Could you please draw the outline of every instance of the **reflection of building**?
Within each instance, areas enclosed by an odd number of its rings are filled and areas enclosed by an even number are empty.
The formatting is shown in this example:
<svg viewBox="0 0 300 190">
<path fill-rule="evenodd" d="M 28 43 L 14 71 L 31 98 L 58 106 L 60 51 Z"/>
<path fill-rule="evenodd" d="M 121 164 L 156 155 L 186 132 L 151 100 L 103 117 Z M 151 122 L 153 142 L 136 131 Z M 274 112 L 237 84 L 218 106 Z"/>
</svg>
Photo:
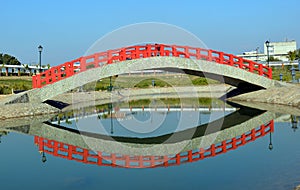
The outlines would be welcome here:
<svg viewBox="0 0 300 190">
<path fill-rule="evenodd" d="M 294 51 L 298 48 L 297 47 L 296 41 L 292 40 L 293 41 L 277 42 L 270 42 L 269 45 L 269 53 L 270 57 L 275 57 L 273 58 L 278 59 L 281 61 L 289 61 L 287 57 L 288 52 L 290 51 Z M 267 61 L 267 48 L 265 43 L 264 46 L 264 52 L 262 53 L 258 51 L 258 48 L 254 51 L 245 52 L 241 55 L 237 55 L 239 56 L 249 60 L 251 60 L 259 62 L 263 62 Z"/>
</svg>

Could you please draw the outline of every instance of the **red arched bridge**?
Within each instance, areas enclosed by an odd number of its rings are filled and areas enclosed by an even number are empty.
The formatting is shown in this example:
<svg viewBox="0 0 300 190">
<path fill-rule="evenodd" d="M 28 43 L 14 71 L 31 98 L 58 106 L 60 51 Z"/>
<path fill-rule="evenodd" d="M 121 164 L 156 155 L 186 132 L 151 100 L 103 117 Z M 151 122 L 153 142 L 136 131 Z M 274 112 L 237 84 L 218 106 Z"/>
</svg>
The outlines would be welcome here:
<svg viewBox="0 0 300 190">
<path fill-rule="evenodd" d="M 229 54 L 217 51 L 194 47 L 162 44 L 149 44 L 147 45 L 140 45 L 121 48 L 104 52 L 95 53 L 91 55 L 85 56 L 79 58 L 54 67 L 42 73 L 33 76 L 32 81 L 33 89 L 10 97 L 2 103 L 7 104 L 13 103 L 28 102 L 41 103 L 63 93 L 79 87 L 88 83 L 96 81 L 103 78 L 137 71 L 153 69 L 185 73 L 218 80 L 222 82 L 236 87 L 241 93 L 270 88 L 282 84 L 278 81 L 272 80 L 272 69 L 264 65 Z"/>
<path fill-rule="evenodd" d="M 241 69 L 267 78 L 272 79 L 272 70 L 271 68 L 255 62 L 241 58 L 231 54 L 227 54 L 222 52 L 200 48 L 186 46 L 182 46 L 161 44 L 149 44 L 145 45 L 140 45 L 120 48 L 103 52 L 95 53 L 91 55 L 85 56 L 79 58 L 54 67 L 46 71 L 32 77 L 32 84 L 33 88 L 40 88 L 45 86 L 62 80 L 84 71 L 120 62 L 137 59 L 154 57 L 154 56 L 177 57 L 198 60 L 204 60 Z"/>
<path fill-rule="evenodd" d="M 202 148 L 195 150 L 190 150 L 186 152 L 179 153 L 175 155 L 155 156 L 156 155 L 146 156 L 142 155 L 140 156 L 136 156 L 124 155 L 112 153 L 96 152 L 86 149 L 81 148 L 76 146 L 52 140 L 37 136 L 34 137 L 34 142 L 38 147 L 40 152 L 50 154 L 54 156 L 59 157 L 70 160 L 74 160 L 86 164 L 92 164 L 100 166 L 106 166 L 126 168 L 145 168 L 166 167 L 179 165 L 181 164 L 194 162 L 219 155 L 238 148 L 238 147 L 243 146 L 250 142 L 252 142 L 259 138 L 264 136 L 274 131 L 274 121 L 272 120 L 266 124 L 264 124 L 257 128 L 255 128 L 248 132 L 240 135 L 231 139 L 225 140 L 217 144 L 213 144 L 206 148 Z"/>
</svg>

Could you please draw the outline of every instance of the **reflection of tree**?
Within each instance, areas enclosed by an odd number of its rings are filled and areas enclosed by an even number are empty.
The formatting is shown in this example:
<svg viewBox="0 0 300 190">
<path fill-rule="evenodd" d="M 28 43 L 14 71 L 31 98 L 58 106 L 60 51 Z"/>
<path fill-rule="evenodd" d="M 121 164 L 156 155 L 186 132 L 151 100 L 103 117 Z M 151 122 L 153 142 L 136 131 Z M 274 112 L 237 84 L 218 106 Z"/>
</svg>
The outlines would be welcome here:
<svg viewBox="0 0 300 190">
<path fill-rule="evenodd" d="M 72 123 L 72 121 L 69 121 L 69 117 L 67 115 L 65 123 L 71 125 Z"/>
<path fill-rule="evenodd" d="M 6 131 L 0 131 L 0 144 L 1 142 L 1 137 L 4 136 L 8 135 L 10 133 Z"/>
</svg>

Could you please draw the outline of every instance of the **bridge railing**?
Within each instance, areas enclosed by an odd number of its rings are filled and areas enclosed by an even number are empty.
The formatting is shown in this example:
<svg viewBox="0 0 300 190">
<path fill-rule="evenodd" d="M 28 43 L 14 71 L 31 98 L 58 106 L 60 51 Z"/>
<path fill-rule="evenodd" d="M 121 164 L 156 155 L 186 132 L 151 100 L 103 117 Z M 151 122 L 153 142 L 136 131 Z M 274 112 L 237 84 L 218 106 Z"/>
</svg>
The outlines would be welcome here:
<svg viewBox="0 0 300 190">
<path fill-rule="evenodd" d="M 213 144 L 205 149 L 203 148 L 192 150 L 174 155 L 156 156 L 134 156 L 100 152 L 94 152 L 90 150 L 81 148 L 73 145 L 63 143 L 41 137 L 35 136 L 34 143 L 39 146 L 39 151 L 47 153 L 57 157 L 59 157 L 70 160 L 73 160 L 87 164 L 92 164 L 102 166 L 120 167 L 131 168 L 143 168 L 166 167 L 178 165 L 185 163 L 193 162 L 207 158 L 216 156 L 238 148 L 239 147 L 244 145 L 268 134 L 274 131 L 274 122 L 272 119 L 270 122 L 257 128 L 255 128 L 248 132 L 234 138 L 222 141 L 222 142 L 217 144 Z"/>
<path fill-rule="evenodd" d="M 33 88 L 40 88 L 46 85 L 51 84 L 58 81 L 74 75 L 79 72 L 83 72 L 89 69 L 100 67 L 117 62 L 134 59 L 147 58 L 155 56 L 166 56 L 186 58 L 200 60 L 212 61 L 217 63 L 235 67 L 272 79 L 272 72 L 271 68 L 255 62 L 250 60 L 246 60 L 240 57 L 213 50 L 211 50 L 186 46 L 169 45 L 163 44 L 147 44 L 145 45 L 140 45 L 127 47 L 111 50 L 104 52 L 95 53 L 91 55 L 81 57 L 72 61 L 64 63 L 64 64 L 50 68 L 50 69 L 40 74 L 33 76 L 32 81 Z"/>
</svg>

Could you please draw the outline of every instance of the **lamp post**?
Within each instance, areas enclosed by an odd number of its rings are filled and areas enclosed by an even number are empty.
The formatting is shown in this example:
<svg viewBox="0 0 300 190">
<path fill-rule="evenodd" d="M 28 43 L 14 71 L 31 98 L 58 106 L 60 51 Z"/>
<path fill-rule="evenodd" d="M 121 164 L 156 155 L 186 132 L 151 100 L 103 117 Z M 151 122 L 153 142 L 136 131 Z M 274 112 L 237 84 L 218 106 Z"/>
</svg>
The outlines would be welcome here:
<svg viewBox="0 0 300 190">
<path fill-rule="evenodd" d="M 269 63 L 270 59 L 269 54 L 269 46 L 270 42 L 267 40 L 265 43 L 267 50 L 267 65 L 269 68 Z"/>
<path fill-rule="evenodd" d="M 292 128 L 294 132 L 296 131 L 298 127 L 297 126 L 297 119 L 295 115 L 291 115 L 291 120 Z"/>
<path fill-rule="evenodd" d="M 272 150 L 273 149 L 272 138 L 271 134 L 272 135 L 271 133 L 273 132 L 270 132 L 270 136 L 269 147 L 268 146 L 269 150 Z"/>
<path fill-rule="evenodd" d="M 41 67 L 41 55 L 43 48 L 40 44 L 38 47 L 39 55 L 39 70 L 40 74 L 42 70 Z"/>
<path fill-rule="evenodd" d="M 45 163 L 47 161 L 44 151 L 42 154 L 42 162 Z"/>
<path fill-rule="evenodd" d="M 292 83 L 296 83 L 296 71 L 294 70 L 296 70 L 292 64 L 291 72 L 292 78 Z"/>
</svg>

